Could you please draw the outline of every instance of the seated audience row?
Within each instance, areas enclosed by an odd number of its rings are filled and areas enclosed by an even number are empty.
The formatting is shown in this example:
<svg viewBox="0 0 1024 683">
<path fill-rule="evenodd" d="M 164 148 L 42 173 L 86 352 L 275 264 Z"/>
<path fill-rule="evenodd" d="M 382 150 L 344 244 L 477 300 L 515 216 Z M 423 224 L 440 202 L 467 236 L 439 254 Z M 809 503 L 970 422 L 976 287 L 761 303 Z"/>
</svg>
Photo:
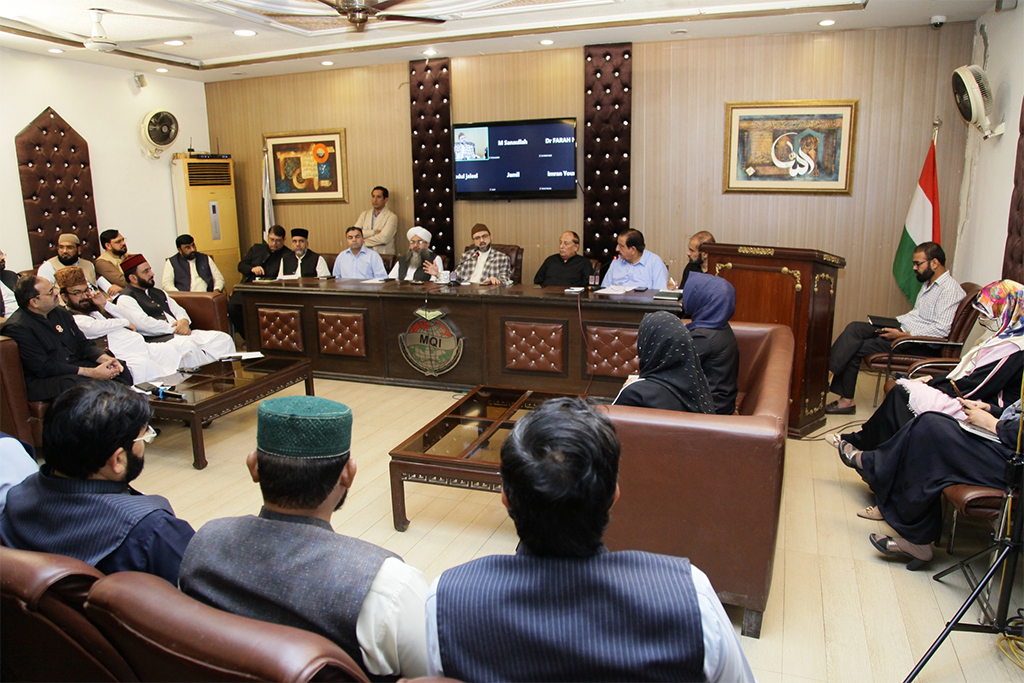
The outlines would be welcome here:
<svg viewBox="0 0 1024 683">
<path fill-rule="evenodd" d="M 881 552 L 907 560 L 907 569 L 917 569 L 933 558 L 931 543 L 938 540 L 942 530 L 941 493 L 948 485 L 963 484 L 1003 489 L 1007 486 L 1006 464 L 1016 450 L 1021 408 L 1021 390 L 1024 342 L 1024 285 L 1005 279 L 985 286 L 975 303 L 981 324 L 993 334 L 966 353 L 956 368 L 944 377 L 915 380 L 900 379 L 877 411 L 858 432 L 833 435 L 833 441 L 844 464 L 857 470 L 874 493 L 877 504 L 858 513 L 858 517 L 887 522 L 900 536 L 870 535 L 870 543 Z"/>
<path fill-rule="evenodd" d="M 134 570 L 160 575 L 201 601 L 223 610 L 316 632 L 336 642 L 374 677 L 450 676 L 461 680 L 667 680 L 754 681 L 735 631 L 707 577 L 685 559 L 634 551 L 608 553 L 601 540 L 618 492 L 619 443 L 609 419 L 579 399 L 551 399 L 517 423 L 501 450 L 502 497 L 522 541 L 516 555 L 485 557 L 443 572 L 428 590 L 422 574 L 389 551 L 334 532 L 329 521 L 351 489 L 357 471 L 350 450 L 353 415 L 347 406 L 321 398 L 301 396 L 268 399 L 258 407 L 257 445 L 246 461 L 251 478 L 260 485 L 265 503 L 259 515 L 210 521 L 195 534 L 162 497 L 141 495 L 129 485 L 143 468 L 145 445 L 151 438 L 149 405 L 146 398 L 112 382 L 97 382 L 72 388 L 54 402 L 44 421 L 45 466 L 8 490 L 6 506 L 0 514 L 0 537 L 9 547 L 70 555 L 108 572 Z"/>
</svg>

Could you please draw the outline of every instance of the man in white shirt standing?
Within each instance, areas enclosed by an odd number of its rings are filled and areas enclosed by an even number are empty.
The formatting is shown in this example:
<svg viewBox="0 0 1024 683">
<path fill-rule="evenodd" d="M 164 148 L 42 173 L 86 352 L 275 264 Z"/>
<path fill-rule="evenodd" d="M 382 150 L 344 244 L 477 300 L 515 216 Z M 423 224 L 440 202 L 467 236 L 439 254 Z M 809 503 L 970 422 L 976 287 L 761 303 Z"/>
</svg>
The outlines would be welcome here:
<svg viewBox="0 0 1024 683">
<path fill-rule="evenodd" d="M 190 336 L 176 336 L 165 342 L 147 343 L 118 305 L 108 300 L 100 290 L 91 288 L 80 268 L 70 267 L 57 272 L 57 283 L 65 305 L 74 318 L 76 324 L 84 336 L 91 341 L 106 337 L 106 345 L 111 355 L 126 363 L 131 371 L 134 384 L 147 382 L 175 373 L 181 366 L 190 367 L 207 362 L 206 356 L 193 342 Z"/>
<path fill-rule="evenodd" d="M 213 258 L 197 250 L 192 235 L 184 234 L 175 238 L 177 253 L 166 260 L 162 277 L 162 287 L 164 291 L 186 291 L 199 292 L 224 291 L 225 281 Z"/>
<path fill-rule="evenodd" d="M 394 239 L 397 231 L 398 221 L 396 214 L 386 207 L 389 197 L 389 190 L 382 186 L 375 186 L 371 193 L 371 199 L 372 209 L 363 212 L 354 225 L 360 227 L 363 231 L 366 246 L 381 254 L 386 253 L 395 253 Z"/>
<path fill-rule="evenodd" d="M 166 341 L 176 336 L 185 336 L 201 350 L 204 363 L 235 353 L 235 346 L 230 336 L 223 332 L 212 330 L 192 330 L 190 326 L 191 321 L 186 311 L 163 291 L 155 287 L 155 277 L 151 267 L 142 254 L 135 254 L 125 259 L 121 264 L 128 286 L 115 301 L 128 319 L 149 343 Z"/>
<path fill-rule="evenodd" d="M 256 447 L 245 460 L 252 480 L 260 485 L 264 503 L 258 515 L 210 520 L 190 542 L 179 573 L 179 586 L 184 593 L 219 609 L 268 622 L 292 626 L 319 634 L 338 644 L 372 676 L 420 677 L 426 675 L 424 602 L 427 588 L 422 572 L 404 563 L 397 555 L 370 543 L 334 532 L 331 515 L 342 506 L 356 474 L 356 463 L 350 456 L 353 415 L 350 407 L 321 397 L 291 396 L 266 399 L 258 407 Z"/>
<path fill-rule="evenodd" d="M 377 278 L 382 279 L 388 277 L 381 256 L 371 249 L 364 248 L 363 230 L 355 225 L 346 230 L 345 237 L 349 248 L 340 252 L 335 262 L 333 272 L 334 277 L 338 279 L 356 279 L 363 280 Z"/>
</svg>

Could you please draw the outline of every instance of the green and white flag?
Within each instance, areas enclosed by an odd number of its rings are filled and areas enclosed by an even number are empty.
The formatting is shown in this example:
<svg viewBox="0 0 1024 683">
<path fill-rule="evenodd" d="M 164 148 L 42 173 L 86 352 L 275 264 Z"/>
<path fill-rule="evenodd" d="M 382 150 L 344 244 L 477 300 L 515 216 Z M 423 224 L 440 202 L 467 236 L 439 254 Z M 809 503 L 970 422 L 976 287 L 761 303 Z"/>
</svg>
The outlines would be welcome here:
<svg viewBox="0 0 1024 683">
<path fill-rule="evenodd" d="M 271 182 L 269 160 L 266 151 L 264 149 L 262 187 L 262 228 L 263 240 L 266 241 L 269 233 L 269 229 L 275 224 L 274 209 L 271 197 Z"/>
<path fill-rule="evenodd" d="M 899 287 L 910 302 L 914 303 L 922 284 L 917 280 L 913 267 L 913 254 L 917 245 L 929 241 L 940 243 L 940 227 L 938 187 L 934 139 L 931 144 L 916 188 L 914 192 L 899 244 L 894 258 L 893 273 Z"/>
</svg>

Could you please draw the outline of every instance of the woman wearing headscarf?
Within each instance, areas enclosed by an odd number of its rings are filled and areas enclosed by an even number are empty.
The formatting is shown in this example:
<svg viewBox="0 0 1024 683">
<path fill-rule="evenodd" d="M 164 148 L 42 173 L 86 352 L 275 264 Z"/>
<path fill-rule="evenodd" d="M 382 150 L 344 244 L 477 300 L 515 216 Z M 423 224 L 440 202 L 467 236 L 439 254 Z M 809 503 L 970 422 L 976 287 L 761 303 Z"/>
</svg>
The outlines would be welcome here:
<svg viewBox="0 0 1024 683">
<path fill-rule="evenodd" d="M 897 556 L 908 561 L 907 570 L 917 570 L 932 558 L 931 544 L 939 538 L 942 530 L 941 493 L 947 486 L 961 484 L 1003 489 L 1007 486 L 1006 464 L 1017 449 L 1021 415 L 1019 400 L 1000 412 L 998 418 L 982 403 L 960 400 L 967 426 L 951 416 L 936 412 L 927 413 L 905 425 L 896 435 L 874 450 L 849 450 L 843 457 L 844 464 L 857 469 L 875 494 L 877 505 L 873 519 L 885 520 L 900 536 L 896 537 L 871 534 L 869 538 L 873 546 L 885 555 Z"/>
<path fill-rule="evenodd" d="M 639 328 L 637 342 L 639 365 L 639 379 L 623 387 L 613 404 L 710 414 L 714 412 L 709 386 L 697 356 L 689 330 L 676 316 L 666 311 L 658 311 L 644 316 Z"/>
<path fill-rule="evenodd" d="M 683 294 L 683 307 L 693 320 L 685 325 L 690 331 L 700 363 L 709 384 L 715 413 L 729 415 L 734 413 L 736 408 L 739 351 L 736 339 L 729 322 L 735 311 L 736 297 L 734 286 L 723 278 L 703 273 L 692 273 L 688 279 Z"/>
<path fill-rule="evenodd" d="M 944 377 L 927 378 L 923 381 L 900 379 L 873 415 L 861 427 L 859 432 L 832 435 L 832 441 L 842 455 L 845 444 L 857 449 L 873 450 L 885 442 L 916 416 L 929 412 L 941 412 L 963 420 L 966 416 L 956 398 L 961 397 L 989 405 L 997 413 L 1020 398 L 1021 377 L 1024 370 L 1024 299 L 1024 286 L 1012 280 L 1001 280 L 984 287 L 973 305 L 979 312 L 979 322 L 994 333 L 965 354 L 956 368 Z"/>
</svg>

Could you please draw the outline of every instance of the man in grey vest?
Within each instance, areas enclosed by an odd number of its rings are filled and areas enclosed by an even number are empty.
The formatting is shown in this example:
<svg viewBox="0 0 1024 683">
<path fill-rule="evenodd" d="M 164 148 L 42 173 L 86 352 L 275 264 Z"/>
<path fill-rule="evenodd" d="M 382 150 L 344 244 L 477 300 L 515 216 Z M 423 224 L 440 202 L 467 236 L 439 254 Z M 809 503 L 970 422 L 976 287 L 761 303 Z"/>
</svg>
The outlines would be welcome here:
<svg viewBox="0 0 1024 683">
<path fill-rule="evenodd" d="M 264 400 L 258 408 L 257 447 L 246 459 L 253 481 L 259 483 L 265 501 L 259 515 L 213 520 L 204 525 L 188 547 L 180 575 L 180 588 L 192 597 L 222 610 L 265 621 L 292 626 L 323 635 L 338 644 L 373 677 L 398 676 L 413 678 L 425 675 L 424 601 L 427 587 L 421 572 L 405 564 L 398 556 L 375 545 L 333 532 L 330 522 L 332 513 L 342 506 L 356 473 L 355 461 L 350 458 L 352 411 L 343 404 L 314 396 L 290 396 Z"/>
<path fill-rule="evenodd" d="M 79 267 L 90 284 L 105 292 L 109 289 L 110 284 L 105 278 L 97 277 L 94 266 L 92 262 L 80 257 L 80 240 L 74 233 L 60 233 L 57 244 L 57 255 L 43 262 L 39 267 L 36 274 L 52 282 L 56 281 L 56 273 L 68 267 Z"/>
<path fill-rule="evenodd" d="M 200 252 L 196 249 L 194 238 L 188 234 L 178 235 L 175 241 L 177 253 L 167 259 L 163 271 L 161 286 L 164 291 L 183 291 L 202 292 L 223 291 L 225 284 L 224 278 L 213 259 L 208 255 Z"/>
<path fill-rule="evenodd" d="M 706 576 L 685 559 L 637 551 L 608 552 L 601 541 L 611 508 L 619 494 L 617 479 L 620 445 L 611 422 L 580 399 L 550 399 L 518 422 L 501 447 L 502 500 L 514 522 L 521 542 L 516 554 L 484 557 L 445 571 L 433 584 L 427 599 L 428 674 L 468 681 L 595 681 L 599 680 L 754 681 L 733 627 Z"/>
</svg>

